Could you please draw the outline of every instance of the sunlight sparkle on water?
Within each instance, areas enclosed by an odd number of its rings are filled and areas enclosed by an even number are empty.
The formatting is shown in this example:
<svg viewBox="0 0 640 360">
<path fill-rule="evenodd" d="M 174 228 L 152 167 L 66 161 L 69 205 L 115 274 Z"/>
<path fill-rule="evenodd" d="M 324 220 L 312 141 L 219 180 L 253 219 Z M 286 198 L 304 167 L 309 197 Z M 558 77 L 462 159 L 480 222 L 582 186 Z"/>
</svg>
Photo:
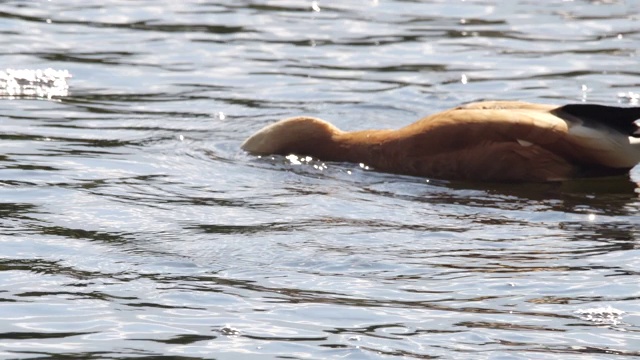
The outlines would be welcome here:
<svg viewBox="0 0 640 360">
<path fill-rule="evenodd" d="M 313 159 L 312 157 L 308 156 L 300 157 L 294 154 L 290 154 L 285 157 L 292 165 L 302 165 L 302 163 L 310 163 Z M 320 167 L 327 168 L 327 167 L 323 162 L 320 166 Z M 318 165 L 314 165 L 314 168 L 317 168 Z"/>
<path fill-rule="evenodd" d="M 67 70 L 57 70 L 48 68 L 44 70 L 39 69 L 35 70 L 29 69 L 7 69 L 4 71 L 0 71 L 0 97 L 7 96 L 10 98 L 19 97 L 31 97 L 52 99 L 54 97 L 67 96 L 69 87 L 66 79 L 73 77 Z"/>
<path fill-rule="evenodd" d="M 292 165 L 301 165 L 301 163 L 297 156 L 293 154 L 291 154 L 285 157 Z"/>
<path fill-rule="evenodd" d="M 618 98 L 626 100 L 630 103 L 632 104 L 636 104 L 640 103 L 640 93 L 628 92 L 620 92 L 617 94 Z"/>
<path fill-rule="evenodd" d="M 625 312 L 621 310 L 616 309 L 610 306 L 605 307 L 591 308 L 584 309 L 580 309 L 573 312 L 583 320 L 588 321 L 600 324 L 611 324 L 615 325 L 620 323 Z"/>
</svg>

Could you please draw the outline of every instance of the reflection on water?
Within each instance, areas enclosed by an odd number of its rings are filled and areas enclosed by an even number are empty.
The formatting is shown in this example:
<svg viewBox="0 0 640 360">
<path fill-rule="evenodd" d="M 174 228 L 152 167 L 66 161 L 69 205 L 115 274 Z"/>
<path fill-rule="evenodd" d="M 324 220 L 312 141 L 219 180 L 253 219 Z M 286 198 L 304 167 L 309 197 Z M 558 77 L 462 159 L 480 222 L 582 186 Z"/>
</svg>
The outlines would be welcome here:
<svg viewBox="0 0 640 360">
<path fill-rule="evenodd" d="M 130 2 L 115 4 L 91 1 L 0 3 L 2 59 L 8 70 L 0 71 L 0 222 L 2 249 L 0 265 L 1 358 L 147 358 L 151 359 L 254 358 L 488 358 L 565 359 L 640 356 L 638 284 L 639 199 L 635 183 L 625 176 L 550 184 L 481 184 L 441 181 L 380 173 L 357 164 L 324 162 L 295 156 L 250 157 L 238 145 L 253 131 L 278 118 L 304 113 L 324 117 L 343 129 L 396 128 L 434 111 L 480 99 L 514 99 L 559 103 L 582 101 L 634 105 L 637 101 L 637 10 L 633 3 L 618 1 L 497 2 L 319 1 Z"/>
</svg>

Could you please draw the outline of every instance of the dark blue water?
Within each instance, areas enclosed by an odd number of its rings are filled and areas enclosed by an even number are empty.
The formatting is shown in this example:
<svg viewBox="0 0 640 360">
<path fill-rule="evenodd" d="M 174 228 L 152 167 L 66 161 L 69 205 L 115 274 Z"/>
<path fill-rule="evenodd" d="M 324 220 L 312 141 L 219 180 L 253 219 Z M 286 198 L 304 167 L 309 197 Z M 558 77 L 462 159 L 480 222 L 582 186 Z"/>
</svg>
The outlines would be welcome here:
<svg viewBox="0 0 640 360">
<path fill-rule="evenodd" d="M 238 148 L 248 135 L 274 120 L 303 113 L 322 117 L 347 130 L 402 126 L 435 111 L 479 99 L 510 99 L 554 103 L 583 102 L 630 105 L 640 102 L 640 5 L 632 1 L 320 1 L 82 1 L 4 1 L 0 5 L 0 358 L 299 359 L 347 358 L 537 359 L 630 358 L 640 356 L 640 200 L 631 179 L 640 180 L 638 168 L 630 176 L 555 184 L 501 185 L 450 182 L 378 173 L 363 166 L 275 156 L 256 159 Z"/>
</svg>

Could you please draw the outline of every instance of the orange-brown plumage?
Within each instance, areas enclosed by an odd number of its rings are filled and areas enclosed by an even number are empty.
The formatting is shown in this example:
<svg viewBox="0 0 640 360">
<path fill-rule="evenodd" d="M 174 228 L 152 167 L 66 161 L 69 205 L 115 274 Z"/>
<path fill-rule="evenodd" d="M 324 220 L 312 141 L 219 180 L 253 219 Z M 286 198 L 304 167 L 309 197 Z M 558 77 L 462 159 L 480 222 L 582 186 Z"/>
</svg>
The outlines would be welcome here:
<svg viewBox="0 0 640 360">
<path fill-rule="evenodd" d="M 628 170 L 640 161 L 640 139 L 636 138 L 634 121 L 640 117 L 640 108 L 623 108 L 581 104 L 561 106 L 508 101 L 494 101 L 473 103 L 431 115 L 405 127 L 395 130 L 370 130 L 345 132 L 318 118 L 300 117 L 283 120 L 264 128 L 246 140 L 241 147 L 249 152 L 259 154 L 290 154 L 309 155 L 326 161 L 343 161 L 364 163 L 380 171 L 437 178 L 494 181 L 557 181 L 579 176 L 594 176 L 615 173 Z"/>
</svg>

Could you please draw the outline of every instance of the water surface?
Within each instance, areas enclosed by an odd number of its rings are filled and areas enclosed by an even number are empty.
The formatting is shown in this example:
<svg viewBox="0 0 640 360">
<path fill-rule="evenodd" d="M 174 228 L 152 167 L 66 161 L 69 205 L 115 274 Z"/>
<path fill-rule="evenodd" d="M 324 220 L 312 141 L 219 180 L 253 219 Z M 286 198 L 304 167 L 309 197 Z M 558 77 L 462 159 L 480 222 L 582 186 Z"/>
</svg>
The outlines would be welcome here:
<svg viewBox="0 0 640 360">
<path fill-rule="evenodd" d="M 362 165 L 277 156 L 257 158 L 240 151 L 239 144 L 254 131 L 279 118 L 303 113 L 324 118 L 347 130 L 403 126 L 426 114 L 479 99 L 512 99 L 553 103 L 584 102 L 631 106 L 639 102 L 640 7 L 633 1 L 322 1 L 137 1 L 5 1 L 0 4 L 0 58 L 5 69 L 0 71 L 0 241 L 0 356 L 4 358 L 303 359 L 349 358 L 535 359 L 630 358 L 640 356 L 639 199 L 629 176 L 554 184 L 501 185 L 451 182 L 378 173 Z"/>
</svg>

